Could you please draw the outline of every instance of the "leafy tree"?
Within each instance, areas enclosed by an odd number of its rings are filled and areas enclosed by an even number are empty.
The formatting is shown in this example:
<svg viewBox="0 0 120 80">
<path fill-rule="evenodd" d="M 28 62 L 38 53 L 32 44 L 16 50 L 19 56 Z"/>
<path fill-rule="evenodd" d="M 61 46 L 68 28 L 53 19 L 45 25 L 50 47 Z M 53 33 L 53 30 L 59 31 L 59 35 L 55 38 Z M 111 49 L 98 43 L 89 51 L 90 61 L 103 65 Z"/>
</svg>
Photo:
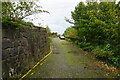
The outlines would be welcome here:
<svg viewBox="0 0 120 80">
<path fill-rule="evenodd" d="M 49 27 L 47 25 L 46 29 L 49 36 L 51 35 L 51 32 Z"/>
<path fill-rule="evenodd" d="M 120 49 L 120 25 L 119 27 L 120 23 L 120 1 L 117 5 L 115 2 L 99 2 L 101 3 L 93 2 L 87 2 L 87 5 L 86 5 L 82 2 L 80 2 L 75 8 L 75 10 L 71 12 L 72 21 L 66 18 L 66 21 L 72 24 L 73 24 L 73 28 L 76 30 L 75 35 L 77 35 L 78 39 L 82 39 L 82 42 L 86 44 L 89 43 L 96 48 L 92 51 L 96 56 L 103 57 L 111 61 L 117 66 L 119 65 L 118 63 L 120 60 L 120 53 L 119 55 Z M 69 35 L 72 34 L 69 29 L 66 29 L 65 34 L 65 35 Z M 83 43 L 79 43 L 78 40 L 76 43 L 81 45 Z M 84 49 L 87 50 L 89 48 L 88 45 L 87 48 Z M 107 55 L 108 54 L 110 55 Z"/>
<path fill-rule="evenodd" d="M 26 17 L 34 14 L 43 12 L 47 12 L 48 11 L 41 10 L 41 6 L 40 6 L 34 1 L 30 2 L 2 2 L 2 13 L 3 17 L 6 17 L 10 19 L 11 20 L 16 21 L 21 20 Z"/>
<path fill-rule="evenodd" d="M 66 29 L 63 35 L 66 37 L 77 38 L 77 32 L 74 28 L 70 27 Z"/>
<path fill-rule="evenodd" d="M 40 7 L 38 1 L 34 0 L 35 1 L 31 0 L 27 0 L 27 2 L 18 1 L 16 2 L 1 2 L 2 4 L 2 24 L 3 28 L 13 28 L 20 27 L 24 25 L 31 26 L 29 27 L 33 26 L 33 24 L 28 22 L 27 24 L 24 20 L 24 18 L 26 18 L 28 16 L 39 13 L 45 12 L 49 13 L 47 11 L 43 10 L 42 9 L 41 5 Z"/>
</svg>

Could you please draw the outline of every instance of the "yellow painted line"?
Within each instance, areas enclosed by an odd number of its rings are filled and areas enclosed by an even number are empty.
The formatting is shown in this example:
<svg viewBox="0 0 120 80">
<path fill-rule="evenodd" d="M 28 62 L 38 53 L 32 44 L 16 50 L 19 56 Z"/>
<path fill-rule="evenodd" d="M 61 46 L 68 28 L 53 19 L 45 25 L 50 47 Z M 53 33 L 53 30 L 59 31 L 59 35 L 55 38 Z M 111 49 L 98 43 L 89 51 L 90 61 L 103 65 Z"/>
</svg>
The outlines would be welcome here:
<svg viewBox="0 0 120 80">
<path fill-rule="evenodd" d="M 41 63 L 40 66 L 44 64 L 43 63 L 48 59 L 45 59 L 44 62 Z M 34 72 L 29 75 L 32 75 L 36 72 Z"/>
<path fill-rule="evenodd" d="M 27 73 L 22 76 L 19 80 L 21 80 L 25 77 L 35 68 L 40 64 L 41 65 L 44 63 L 40 63 L 52 53 L 52 48 L 50 46 L 50 49 L 51 51 L 43 58 L 36 64 L 34 64 L 36 65 L 32 67 Z"/>
</svg>

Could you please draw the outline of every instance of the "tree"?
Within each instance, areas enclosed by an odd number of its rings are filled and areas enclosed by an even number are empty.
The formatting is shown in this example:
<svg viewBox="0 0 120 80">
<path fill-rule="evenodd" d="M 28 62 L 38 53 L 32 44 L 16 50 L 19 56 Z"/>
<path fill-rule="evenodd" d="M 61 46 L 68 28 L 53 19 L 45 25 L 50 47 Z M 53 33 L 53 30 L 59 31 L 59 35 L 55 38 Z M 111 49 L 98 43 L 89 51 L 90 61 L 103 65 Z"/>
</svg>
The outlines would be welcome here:
<svg viewBox="0 0 120 80">
<path fill-rule="evenodd" d="M 66 29 L 63 35 L 66 37 L 75 38 L 79 38 L 77 36 L 77 32 L 74 28 L 70 27 Z"/>
<path fill-rule="evenodd" d="M 51 35 L 51 32 L 49 27 L 47 25 L 46 30 L 49 36 Z"/>
<path fill-rule="evenodd" d="M 77 44 L 81 46 L 86 45 L 88 44 L 86 43 L 92 44 L 90 45 L 94 46 L 94 50 L 91 46 L 92 51 L 98 56 L 108 60 L 109 61 L 111 61 L 114 65 L 119 66 L 120 56 L 119 51 L 120 53 L 120 2 L 117 3 L 117 4 L 114 2 L 99 2 L 101 3 L 93 2 L 87 2 L 87 5 L 86 5 L 82 2 L 80 2 L 75 8 L 75 10 L 71 12 L 71 18 L 73 20 L 66 19 L 66 21 L 73 24 L 73 25 L 72 29 L 73 27 L 76 31 L 78 33 L 74 35 L 77 35 L 78 39 L 82 39 L 82 41 L 76 41 Z M 73 33 L 71 29 L 66 29 L 65 34 L 66 35 L 70 35 Z M 90 48 L 88 46 L 84 48 L 85 50 Z M 71 37 L 73 36 L 69 36 Z"/>
<path fill-rule="evenodd" d="M 79 38 L 83 38 L 86 37 L 86 39 L 88 42 L 95 43 L 93 42 L 98 43 L 99 43 L 99 44 L 108 42 L 108 43 L 112 41 L 112 43 L 114 38 L 114 42 L 115 42 L 118 35 L 119 34 L 115 32 L 118 31 L 118 27 L 117 24 L 118 20 L 117 15 L 118 9 L 117 11 L 115 2 L 103 2 L 99 3 L 95 2 L 88 2 L 85 6 L 83 2 L 80 2 L 75 8 L 75 10 L 71 12 L 71 14 L 73 22 L 71 22 L 71 20 L 66 19 L 67 22 L 74 24 L 73 28 L 75 28 L 77 30 Z"/>
<path fill-rule="evenodd" d="M 30 1 L 26 2 L 22 2 L 18 1 L 19 2 L 2 2 L 2 16 L 5 17 L 6 17 L 11 20 L 16 21 L 21 20 L 26 17 L 34 14 L 43 12 L 47 12 L 48 11 L 41 10 L 41 6 L 40 6 L 35 2 L 37 1 L 33 1 L 29 2 Z"/>
</svg>

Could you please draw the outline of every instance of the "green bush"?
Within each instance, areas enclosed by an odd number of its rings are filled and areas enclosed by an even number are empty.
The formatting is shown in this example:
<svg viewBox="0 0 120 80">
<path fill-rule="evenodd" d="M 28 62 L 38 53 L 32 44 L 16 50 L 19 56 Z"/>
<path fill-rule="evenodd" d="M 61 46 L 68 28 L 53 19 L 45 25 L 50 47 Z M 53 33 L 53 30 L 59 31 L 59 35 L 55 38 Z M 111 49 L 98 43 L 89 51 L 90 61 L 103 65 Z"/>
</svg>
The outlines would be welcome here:
<svg viewBox="0 0 120 80">
<path fill-rule="evenodd" d="M 79 42 L 77 40 L 73 42 L 76 44 L 77 46 Z"/>
<path fill-rule="evenodd" d="M 106 44 L 103 49 L 105 50 L 103 51 L 111 51 L 112 50 L 112 46 L 110 44 Z"/>
<path fill-rule="evenodd" d="M 90 51 L 89 52 L 93 50 L 95 48 L 89 43 L 83 42 L 75 41 L 75 44 L 79 46 L 81 48 L 86 51 Z"/>
<path fill-rule="evenodd" d="M 48 42 L 51 43 L 52 43 L 52 37 L 48 37 Z"/>
<path fill-rule="evenodd" d="M 97 46 L 99 45 L 93 45 L 89 43 L 85 42 L 74 41 L 74 43 L 80 47 L 84 50 L 92 53 L 97 57 L 100 59 L 104 60 L 115 66 L 120 68 L 120 56 L 118 56 L 119 52 L 118 48 L 114 47 L 115 45 L 108 44 L 102 45 Z"/>
<path fill-rule="evenodd" d="M 14 21 L 8 18 L 3 16 L 2 19 L 2 25 L 3 27 L 1 28 L 6 29 L 10 29 L 8 28 L 12 29 L 10 28 L 15 29 L 16 29 L 24 27 L 30 27 L 28 28 L 33 27 L 33 24 L 30 22 L 26 22 L 22 20 Z"/>
<path fill-rule="evenodd" d="M 66 39 L 65 40 L 70 41 L 72 40 L 68 38 L 64 38 Z"/>
<path fill-rule="evenodd" d="M 95 48 L 92 46 L 87 46 L 89 47 L 84 47 L 83 50 L 90 52 Z"/>
<path fill-rule="evenodd" d="M 120 56 L 116 56 L 116 57 L 113 56 L 108 58 L 112 64 L 120 68 Z"/>
<path fill-rule="evenodd" d="M 6 18 L 2 20 L 2 24 L 3 28 L 7 29 L 10 28 L 15 29 L 19 27 L 21 27 L 25 26 L 18 21 L 12 21 L 8 19 L 7 20 Z"/>
<path fill-rule="evenodd" d="M 78 42 L 78 45 L 82 48 L 90 46 L 90 43 L 82 42 Z"/>
<path fill-rule="evenodd" d="M 96 48 L 92 50 L 92 53 L 97 57 L 103 57 L 107 58 L 112 56 L 114 54 L 112 50 L 110 50 L 106 45 L 103 49 L 98 46 Z"/>
</svg>

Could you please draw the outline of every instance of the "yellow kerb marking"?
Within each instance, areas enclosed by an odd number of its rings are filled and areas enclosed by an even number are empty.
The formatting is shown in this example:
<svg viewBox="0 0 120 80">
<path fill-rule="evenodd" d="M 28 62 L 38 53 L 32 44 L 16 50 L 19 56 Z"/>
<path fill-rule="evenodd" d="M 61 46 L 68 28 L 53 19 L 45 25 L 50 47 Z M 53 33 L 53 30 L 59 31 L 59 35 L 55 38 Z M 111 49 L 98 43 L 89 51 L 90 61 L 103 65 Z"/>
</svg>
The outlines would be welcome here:
<svg viewBox="0 0 120 80">
<path fill-rule="evenodd" d="M 22 76 L 19 80 L 21 80 L 26 76 L 35 68 L 40 64 L 41 65 L 44 63 L 41 63 L 44 59 L 48 57 L 52 52 L 52 48 L 50 46 L 50 51 L 51 49 L 50 53 L 49 53 L 36 64 L 34 64 L 36 65 L 32 67 L 27 73 Z"/>
</svg>

